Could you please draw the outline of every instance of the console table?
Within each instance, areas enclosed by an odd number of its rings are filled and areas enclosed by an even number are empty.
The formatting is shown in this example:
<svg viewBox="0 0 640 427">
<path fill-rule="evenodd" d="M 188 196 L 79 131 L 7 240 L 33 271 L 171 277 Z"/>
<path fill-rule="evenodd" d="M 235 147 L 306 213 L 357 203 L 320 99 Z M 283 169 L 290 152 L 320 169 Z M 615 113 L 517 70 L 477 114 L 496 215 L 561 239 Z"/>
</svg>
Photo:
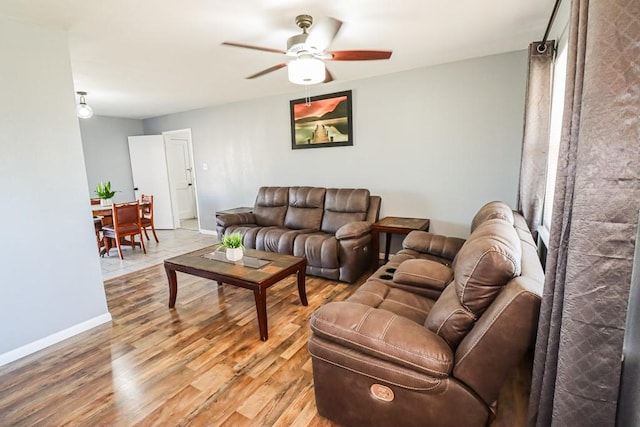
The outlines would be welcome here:
<svg viewBox="0 0 640 427">
<path fill-rule="evenodd" d="M 391 234 L 399 234 L 406 235 L 415 230 L 428 231 L 430 224 L 430 219 L 421 218 L 399 217 L 393 217 L 389 216 L 384 218 L 373 224 L 371 228 L 373 240 L 373 252 L 375 259 L 374 268 L 378 268 L 379 258 L 379 234 L 382 232 L 386 233 L 385 251 L 384 258 L 384 263 L 388 263 L 391 239 Z"/>
</svg>

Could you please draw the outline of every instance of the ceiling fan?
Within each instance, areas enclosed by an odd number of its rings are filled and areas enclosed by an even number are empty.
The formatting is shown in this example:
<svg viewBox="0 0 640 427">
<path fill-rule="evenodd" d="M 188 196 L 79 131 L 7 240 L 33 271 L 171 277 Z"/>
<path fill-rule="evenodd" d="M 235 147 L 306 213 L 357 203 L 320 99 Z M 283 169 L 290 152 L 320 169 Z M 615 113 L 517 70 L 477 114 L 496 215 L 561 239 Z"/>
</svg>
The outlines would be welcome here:
<svg viewBox="0 0 640 427">
<path fill-rule="evenodd" d="M 232 42 L 222 42 L 223 45 L 238 47 L 283 54 L 293 58 L 287 62 L 282 62 L 245 78 L 250 79 L 259 77 L 285 67 L 288 67 L 289 80 L 293 83 L 306 85 L 332 81 L 333 77 L 324 64 L 324 60 L 344 61 L 363 60 L 381 60 L 390 58 L 392 51 L 372 50 L 354 50 L 330 51 L 326 50 L 334 39 L 341 27 L 342 22 L 334 18 L 327 17 L 321 20 L 310 30 L 313 20 L 312 16 L 304 14 L 296 17 L 295 21 L 297 26 L 302 29 L 302 33 L 291 37 L 287 40 L 287 51 Z"/>
</svg>

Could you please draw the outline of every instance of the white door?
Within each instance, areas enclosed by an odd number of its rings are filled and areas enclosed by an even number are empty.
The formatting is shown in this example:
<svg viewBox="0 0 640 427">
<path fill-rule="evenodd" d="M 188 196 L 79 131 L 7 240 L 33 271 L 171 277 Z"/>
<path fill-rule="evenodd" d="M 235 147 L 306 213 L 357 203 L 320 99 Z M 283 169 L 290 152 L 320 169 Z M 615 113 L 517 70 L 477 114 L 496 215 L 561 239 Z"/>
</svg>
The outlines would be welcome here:
<svg viewBox="0 0 640 427">
<path fill-rule="evenodd" d="M 180 220 L 196 218 L 196 207 L 193 183 L 193 169 L 190 157 L 188 140 L 187 138 L 165 134 L 165 141 L 169 179 L 170 184 L 172 191 L 172 195 L 175 199 L 175 209 L 178 213 L 178 217 Z"/>
<path fill-rule="evenodd" d="M 154 219 L 155 227 L 159 229 L 177 229 L 172 211 L 172 204 L 167 167 L 164 139 L 162 135 L 149 135 L 145 136 L 133 136 L 128 138 L 131 164 L 136 199 L 142 194 L 154 195 Z"/>
</svg>

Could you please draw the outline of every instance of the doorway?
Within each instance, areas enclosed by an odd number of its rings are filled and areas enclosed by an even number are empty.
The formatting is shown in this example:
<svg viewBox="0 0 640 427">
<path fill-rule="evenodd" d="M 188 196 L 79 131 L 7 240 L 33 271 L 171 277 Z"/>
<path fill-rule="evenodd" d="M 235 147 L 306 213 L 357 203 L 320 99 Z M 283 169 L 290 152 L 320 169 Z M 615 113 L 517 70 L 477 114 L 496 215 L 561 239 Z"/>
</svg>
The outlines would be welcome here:
<svg viewBox="0 0 640 427">
<path fill-rule="evenodd" d="M 173 210 L 178 222 L 180 228 L 195 230 L 199 231 L 200 227 L 199 222 L 197 204 L 197 193 L 195 190 L 195 176 L 193 164 L 193 156 L 191 134 L 190 129 L 179 130 L 163 132 L 164 141 L 167 161 L 167 169 L 173 204 Z"/>
<path fill-rule="evenodd" d="M 200 231 L 197 201 L 196 181 L 193 166 L 193 154 L 191 134 L 190 128 L 165 132 L 161 135 L 150 135 L 129 137 L 129 148 L 135 195 L 137 199 L 141 194 L 154 194 L 154 213 L 156 228 L 165 229 L 185 228 Z"/>
</svg>

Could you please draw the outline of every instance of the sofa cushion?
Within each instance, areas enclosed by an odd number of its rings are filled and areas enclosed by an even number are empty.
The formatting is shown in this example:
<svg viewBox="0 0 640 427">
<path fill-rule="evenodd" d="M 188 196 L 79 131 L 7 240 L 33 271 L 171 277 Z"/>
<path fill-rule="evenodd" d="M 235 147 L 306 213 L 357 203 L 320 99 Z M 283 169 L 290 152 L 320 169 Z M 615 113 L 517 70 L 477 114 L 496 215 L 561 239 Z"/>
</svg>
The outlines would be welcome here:
<svg viewBox="0 0 640 427">
<path fill-rule="evenodd" d="M 261 226 L 274 226 L 283 227 L 284 220 L 288 205 L 288 197 L 289 193 L 287 187 L 260 187 L 253 210 L 256 223 Z"/>
<path fill-rule="evenodd" d="M 442 337 L 449 345 L 454 350 L 473 326 L 476 319 L 474 315 L 465 309 L 461 304 L 456 293 L 455 284 L 451 283 L 443 292 L 436 301 L 428 315 L 424 324 L 428 329 Z"/>
<path fill-rule="evenodd" d="M 424 324 L 426 318 L 435 301 L 417 294 L 390 287 L 384 283 L 374 279 L 369 279 L 346 301 L 362 304 L 367 306 L 386 310 L 398 315 L 409 319 L 421 325 Z"/>
<path fill-rule="evenodd" d="M 335 234 L 338 229 L 346 223 L 365 220 L 368 211 L 370 194 L 369 190 L 363 189 L 338 189 L 332 188 L 326 190 L 324 213 L 322 221 L 321 230 L 326 233 Z"/>
<path fill-rule="evenodd" d="M 340 267 L 339 256 L 339 247 L 337 239 L 331 234 L 321 233 L 300 234 L 295 238 L 293 249 L 293 255 L 306 257 L 309 266 L 320 267 L 327 269 L 336 269 Z"/>
<path fill-rule="evenodd" d="M 453 263 L 454 281 L 458 297 L 463 306 L 476 316 L 480 316 L 491 303 L 502 288 L 511 278 L 520 275 L 521 269 L 521 256 L 522 250 L 519 236 L 511 224 L 501 219 L 491 219 L 479 225 L 462 247 Z"/>
<path fill-rule="evenodd" d="M 492 201 L 482 206 L 478 211 L 474 217 L 471 224 L 471 232 L 475 231 L 477 227 L 486 221 L 491 219 L 498 218 L 502 219 L 512 225 L 514 224 L 514 217 L 512 209 L 506 203 L 499 201 Z"/>
<path fill-rule="evenodd" d="M 300 233 L 298 230 L 290 230 L 286 228 L 274 227 L 263 227 L 258 232 L 256 236 L 255 248 L 259 250 L 284 254 L 291 254 L 293 251 L 293 244 L 295 239 Z"/>
<path fill-rule="evenodd" d="M 289 206 L 286 213 L 284 224 L 286 228 L 297 230 L 302 229 L 309 229 L 313 231 L 319 231 L 321 225 L 326 189 L 313 187 L 289 187 Z"/>
</svg>

